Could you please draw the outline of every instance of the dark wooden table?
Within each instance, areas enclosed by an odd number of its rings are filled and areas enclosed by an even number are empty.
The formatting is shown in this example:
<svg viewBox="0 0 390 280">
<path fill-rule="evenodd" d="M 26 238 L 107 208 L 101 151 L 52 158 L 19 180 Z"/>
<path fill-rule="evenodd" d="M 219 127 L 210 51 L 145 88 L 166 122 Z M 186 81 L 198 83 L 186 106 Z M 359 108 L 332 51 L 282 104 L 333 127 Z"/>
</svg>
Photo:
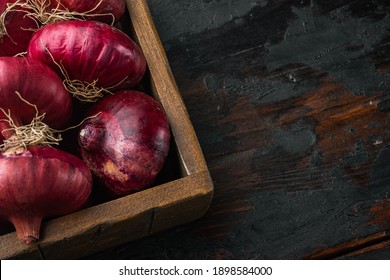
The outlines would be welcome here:
<svg viewBox="0 0 390 280">
<path fill-rule="evenodd" d="M 273 0 L 149 0 L 150 7 L 176 79 L 202 147 L 215 187 L 215 196 L 207 214 L 199 220 L 89 257 L 95 259 L 305 259 L 312 258 L 390 259 L 390 33 L 390 0 L 305 0 L 301 1 Z"/>
</svg>

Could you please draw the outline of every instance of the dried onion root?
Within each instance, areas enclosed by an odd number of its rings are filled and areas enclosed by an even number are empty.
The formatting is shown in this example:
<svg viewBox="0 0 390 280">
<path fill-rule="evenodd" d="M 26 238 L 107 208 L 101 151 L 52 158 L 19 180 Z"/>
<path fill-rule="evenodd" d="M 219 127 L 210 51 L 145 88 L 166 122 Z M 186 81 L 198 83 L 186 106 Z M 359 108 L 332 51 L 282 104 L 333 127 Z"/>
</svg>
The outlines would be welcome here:
<svg viewBox="0 0 390 280">
<path fill-rule="evenodd" d="M 33 104 L 22 98 L 19 92 L 15 92 L 19 97 L 22 101 L 35 108 L 36 112 L 36 116 L 32 120 L 30 124 L 24 125 L 17 125 L 14 121 L 9 110 L 7 113 L 4 109 L 0 108 L 0 109 L 7 119 L 0 120 L 1 121 L 8 122 L 9 128 L 3 130 L 2 133 L 3 135 L 8 134 L 11 132 L 11 136 L 5 138 L 0 146 L 0 151 L 7 153 L 13 153 L 22 150 L 27 149 L 28 146 L 37 145 L 42 145 L 46 146 L 59 145 L 60 141 L 63 141 L 59 130 L 52 129 L 46 124 L 42 121 L 45 117 L 45 113 L 40 115 L 39 114 L 37 106 Z"/>
<path fill-rule="evenodd" d="M 8 1 L 1 1 L 0 8 L 0 56 L 13 56 L 20 52 L 26 51 L 30 40 L 34 33 L 40 26 L 35 19 L 31 19 L 27 14 L 31 11 L 26 10 L 23 6 L 25 0 L 10 0 Z"/>
<path fill-rule="evenodd" d="M 21 12 L 26 14 L 26 16 L 29 16 L 29 12 L 23 9 L 24 5 L 25 5 L 24 1 L 20 0 L 18 0 L 13 3 L 7 3 L 6 6 L 5 10 L 0 14 L 0 43 L 2 39 L 5 36 L 9 37 L 12 42 L 16 44 L 16 43 L 9 34 L 6 27 L 6 23 L 5 20 L 7 15 L 11 12 Z M 37 23 L 37 28 L 30 31 L 35 31 L 40 27 Z"/>
<path fill-rule="evenodd" d="M 14 121 L 9 110 L 7 113 L 4 109 L 0 108 L 0 110 L 5 117 L 5 119 L 0 119 L 0 122 L 5 122 L 8 124 L 8 128 L 2 130 L 1 132 L 5 138 L 0 146 L 0 151 L 5 154 L 14 153 L 27 149 L 28 146 L 46 146 L 59 145 L 63 139 L 60 133 L 77 128 L 84 124 L 85 121 L 100 117 L 101 112 L 83 119 L 80 123 L 62 130 L 57 130 L 49 127 L 44 121 L 45 113 L 40 115 L 39 114 L 37 106 L 22 98 L 19 92 L 15 92 L 22 101 L 33 107 L 36 111 L 36 116 L 32 120 L 30 124 L 24 125 L 20 125 Z"/>
<path fill-rule="evenodd" d="M 93 102 L 99 99 L 105 94 L 110 94 L 119 90 L 129 88 L 134 88 L 141 83 L 147 68 L 147 61 L 140 47 L 124 32 L 107 24 L 96 21 L 63 21 L 40 28 L 30 40 L 27 52 L 27 58 L 37 60 L 47 65 L 56 72 L 63 79 L 65 87 L 77 98 L 83 101 Z"/>
<path fill-rule="evenodd" d="M 18 6 L 21 1 L 17 1 L 11 4 L 9 3 L 5 4 L 8 6 L 7 7 L 0 15 L 0 41 L 1 43 L 1 39 L 5 36 L 7 36 L 12 39 L 9 35 L 6 28 L 5 19 L 9 12 L 14 10 L 16 6 Z"/>
<path fill-rule="evenodd" d="M 5 18 L 8 12 L 6 9 L 2 14 L 1 12 L 0 19 L 0 42 L 1 42 L 3 37 L 6 36 L 10 37 L 9 36 L 9 35 L 6 28 L 5 23 Z M 12 41 L 12 38 L 11 39 Z"/>
<path fill-rule="evenodd" d="M 67 8 L 58 2 L 55 8 L 51 8 L 51 0 L 27 0 L 22 6 L 27 9 L 32 10 L 26 15 L 37 21 L 40 25 L 45 25 L 61 21 L 72 20 L 87 20 L 93 17 L 107 16 L 112 17 L 111 25 L 114 25 L 115 21 L 115 16 L 111 13 L 104 13 L 100 14 L 95 12 L 101 4 L 103 0 L 100 0 L 96 6 L 89 10 L 85 12 L 81 12 L 71 11 Z"/>
<path fill-rule="evenodd" d="M 63 76 L 63 82 L 64 86 L 69 93 L 74 97 L 83 102 L 89 102 L 93 103 L 99 100 L 106 94 L 114 94 L 110 90 L 110 88 L 104 88 L 97 86 L 98 80 L 95 80 L 91 83 L 85 82 L 75 79 L 71 79 L 62 64 L 57 62 L 54 58 L 50 51 L 46 47 L 46 50 L 53 62 L 58 68 Z M 121 82 L 119 84 L 112 86 L 114 87 L 120 84 Z"/>
</svg>

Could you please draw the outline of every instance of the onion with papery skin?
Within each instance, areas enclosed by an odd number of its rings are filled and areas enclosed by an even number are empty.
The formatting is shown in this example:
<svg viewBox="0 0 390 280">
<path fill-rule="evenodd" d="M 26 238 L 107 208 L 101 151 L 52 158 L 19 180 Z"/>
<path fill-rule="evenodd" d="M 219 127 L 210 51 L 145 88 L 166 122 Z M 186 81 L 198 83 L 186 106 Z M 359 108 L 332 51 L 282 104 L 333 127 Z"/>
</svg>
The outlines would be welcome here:
<svg viewBox="0 0 390 280">
<path fill-rule="evenodd" d="M 87 201 L 92 189 L 92 176 L 90 171 L 83 161 L 70 154 L 51 147 L 37 146 L 32 146 L 20 153 L 4 153 L 0 154 L 0 217 L 9 221 L 14 225 L 18 236 L 24 243 L 29 244 L 39 239 L 41 224 L 44 218 L 54 217 L 69 214 L 81 208 Z"/>
<path fill-rule="evenodd" d="M 116 196 L 123 196 L 149 187 L 154 181 L 157 175 L 162 168 L 168 153 L 171 136 L 167 117 L 161 105 L 151 97 L 138 91 L 129 90 L 117 92 L 113 95 L 107 96 L 95 104 L 89 113 L 90 117 L 99 113 L 98 117 L 91 118 L 84 122 L 80 129 L 79 136 L 79 141 L 82 157 L 94 174 L 100 181 L 103 187 Z"/>
<path fill-rule="evenodd" d="M 21 6 L 24 1 L 10 0 L 0 0 L 0 56 L 13 56 L 26 51 L 30 40 L 34 33 L 39 27 L 36 21 L 32 18 L 27 16 L 29 10 Z"/>
<path fill-rule="evenodd" d="M 21 4 L 20 6 L 30 11 L 27 16 L 33 19 L 40 25 L 45 25 L 60 21 L 75 20 L 95 20 L 107 23 L 112 25 L 118 21 L 123 15 L 125 11 L 125 4 L 124 0 L 120 1 L 116 0 L 90 0 L 86 1 L 60 0 L 18 0 Z"/>
<path fill-rule="evenodd" d="M 46 124 L 53 128 L 64 128 L 68 123 L 71 117 L 72 109 L 72 97 L 66 90 L 60 77 L 49 67 L 40 62 L 21 57 L 0 57 L 0 107 L 3 111 L 0 115 L 0 128 L 3 130 L 10 127 L 5 120 L 4 112 L 6 113 L 10 112 L 12 120 L 17 126 L 31 123 L 37 114 L 45 115 L 44 120 Z M 0 132 L 0 139 L 4 139 L 3 135 Z"/>
<path fill-rule="evenodd" d="M 143 77 L 146 69 L 146 60 L 141 50 L 130 37 L 118 29 L 97 21 L 65 21 L 47 25 L 38 30 L 31 40 L 28 49 L 27 57 L 36 59 L 48 65 L 64 77 L 67 83 L 67 89 L 80 99 L 84 101 L 95 101 L 104 96 L 105 92 L 134 87 L 138 85 Z"/>
<path fill-rule="evenodd" d="M 2 151 L 0 155 L 0 217 L 14 223 L 19 239 L 28 244 L 38 239 L 42 219 L 67 214 L 77 210 L 86 203 L 92 188 L 92 175 L 89 169 L 82 160 L 70 154 L 51 147 L 41 146 L 41 142 L 46 144 L 52 135 L 52 130 L 48 125 L 59 128 L 65 126 L 70 119 L 72 110 L 72 99 L 69 93 L 65 90 L 62 80 L 50 67 L 38 61 L 20 57 L 0 57 L 0 126 L 3 144 L 0 145 Z"/>
<path fill-rule="evenodd" d="M 85 14 L 84 18 L 88 20 L 95 20 L 103 22 L 110 24 L 117 22 L 124 15 L 125 11 L 125 0 L 90 0 L 86 1 L 74 0 L 51 0 L 51 9 L 55 11 L 56 10 L 66 10 L 70 12 L 77 12 L 81 14 Z"/>
</svg>

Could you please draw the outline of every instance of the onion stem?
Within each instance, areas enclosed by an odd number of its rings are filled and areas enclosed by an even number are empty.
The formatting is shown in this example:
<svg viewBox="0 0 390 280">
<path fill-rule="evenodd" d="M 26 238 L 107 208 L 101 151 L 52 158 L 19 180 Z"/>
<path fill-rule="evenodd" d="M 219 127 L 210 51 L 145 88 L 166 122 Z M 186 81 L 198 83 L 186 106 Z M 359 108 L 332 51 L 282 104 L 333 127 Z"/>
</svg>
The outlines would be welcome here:
<svg viewBox="0 0 390 280">
<path fill-rule="evenodd" d="M 43 218 L 34 216 L 34 214 L 30 214 L 32 215 L 28 215 L 25 217 L 14 217 L 10 219 L 14 226 L 16 230 L 19 239 L 27 245 L 35 242 L 39 240 L 40 234 L 40 229 L 42 221 L 42 219 Z"/>
</svg>

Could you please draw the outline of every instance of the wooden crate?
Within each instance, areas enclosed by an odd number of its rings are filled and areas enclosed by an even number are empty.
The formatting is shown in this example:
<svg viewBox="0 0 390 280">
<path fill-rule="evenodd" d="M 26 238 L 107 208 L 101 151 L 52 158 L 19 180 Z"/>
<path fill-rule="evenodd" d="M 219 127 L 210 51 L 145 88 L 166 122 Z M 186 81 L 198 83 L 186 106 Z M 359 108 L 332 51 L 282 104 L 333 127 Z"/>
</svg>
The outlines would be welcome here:
<svg viewBox="0 0 390 280">
<path fill-rule="evenodd" d="M 75 213 L 48 221 L 43 224 L 40 241 L 32 245 L 25 245 L 18 240 L 15 232 L 0 235 L 0 259 L 72 259 L 79 258 L 153 234 L 197 219 L 204 215 L 208 208 L 213 194 L 213 186 L 200 146 L 172 74 L 162 45 L 150 15 L 146 0 L 126 0 L 127 6 L 130 18 L 130 23 L 127 29 L 142 48 L 148 63 L 149 88 L 154 97 L 161 102 L 167 113 L 171 126 L 173 137 L 173 153 L 176 158 L 169 169 L 175 169 L 179 176 L 171 181 L 165 182 L 143 191 L 83 209 Z"/>
</svg>

